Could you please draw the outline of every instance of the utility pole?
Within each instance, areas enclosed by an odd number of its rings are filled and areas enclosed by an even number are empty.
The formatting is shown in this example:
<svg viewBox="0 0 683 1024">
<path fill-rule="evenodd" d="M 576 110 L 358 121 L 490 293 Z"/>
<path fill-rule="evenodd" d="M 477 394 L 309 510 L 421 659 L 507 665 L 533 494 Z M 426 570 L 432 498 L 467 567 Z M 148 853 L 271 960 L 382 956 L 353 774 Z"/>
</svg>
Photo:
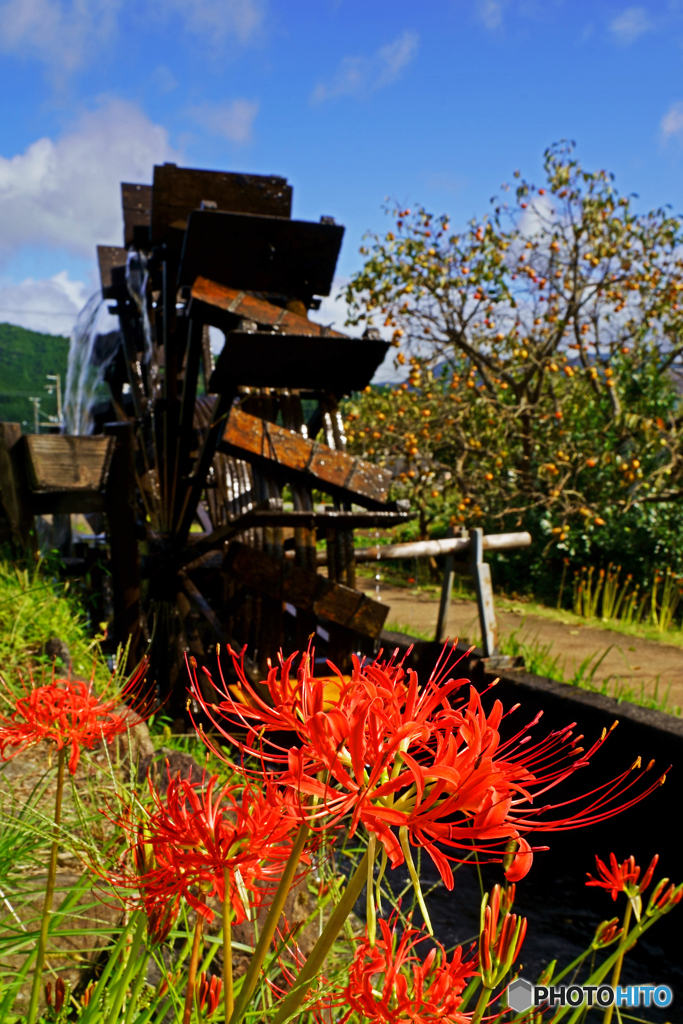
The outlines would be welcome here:
<svg viewBox="0 0 683 1024">
<path fill-rule="evenodd" d="M 39 434 L 40 432 L 40 425 L 39 418 L 41 401 L 42 401 L 41 397 L 32 397 L 30 396 L 28 400 L 33 404 L 34 408 L 34 416 L 35 428 L 34 433 Z"/>
<path fill-rule="evenodd" d="M 54 385 L 49 384 L 45 385 L 45 389 L 49 395 L 56 393 L 57 415 L 57 425 L 62 429 L 63 425 L 62 406 L 61 383 L 61 378 L 60 374 L 48 374 L 45 378 L 49 381 L 55 381 Z"/>
</svg>

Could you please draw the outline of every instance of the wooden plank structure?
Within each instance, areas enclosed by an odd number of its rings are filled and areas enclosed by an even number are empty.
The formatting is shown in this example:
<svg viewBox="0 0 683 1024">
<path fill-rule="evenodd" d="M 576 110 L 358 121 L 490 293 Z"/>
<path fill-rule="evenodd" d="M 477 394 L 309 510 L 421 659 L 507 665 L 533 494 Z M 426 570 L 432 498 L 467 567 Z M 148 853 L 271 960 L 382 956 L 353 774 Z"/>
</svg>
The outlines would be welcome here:
<svg viewBox="0 0 683 1024">
<path fill-rule="evenodd" d="M 389 348 L 374 331 L 355 339 L 310 320 L 308 314 L 329 294 L 344 231 L 330 216 L 313 222 L 291 220 L 292 188 L 283 177 L 197 170 L 166 164 L 153 168 L 153 184 L 121 183 L 124 245 L 97 247 L 103 299 L 120 320 L 121 344 L 105 376 L 111 392 L 110 414 L 100 416 L 98 436 L 22 436 L 17 425 L 0 424 L 0 534 L 30 546 L 34 514 L 105 513 L 114 593 L 114 638 L 128 647 L 131 665 L 151 640 L 152 673 L 161 699 L 176 718 L 185 715 L 186 689 L 183 655 L 189 651 L 201 662 L 213 656 L 215 644 L 246 648 L 246 669 L 255 680 L 283 648 L 304 650 L 315 633 L 323 673 L 327 656 L 347 671 L 352 651 L 374 654 L 388 608 L 357 590 L 355 568 L 365 549 L 354 548 L 354 529 L 395 525 L 412 517 L 406 503 L 389 502 L 390 472 L 348 454 L 338 399 L 368 384 Z M 445 554 L 467 546 L 484 616 L 491 622 L 490 578 L 482 553 L 494 540 L 475 533 L 470 540 L 453 539 Z M 222 331 L 225 344 L 214 366 L 208 329 Z M 327 495 L 329 504 L 314 506 L 313 490 Z M 488 630 L 484 641 L 495 650 L 495 631 Z M 316 570 L 324 561 L 326 577 Z"/>
<path fill-rule="evenodd" d="M 344 501 L 354 501 L 367 507 L 380 509 L 387 505 L 391 474 L 365 461 L 306 438 L 294 430 L 289 430 L 232 407 L 218 448 L 247 460 L 274 474 L 312 484 Z"/>
<path fill-rule="evenodd" d="M 341 584 L 336 583 L 321 575 L 303 569 L 244 544 L 236 543 L 230 547 L 224 566 L 227 572 L 235 574 L 244 580 L 248 586 L 281 602 L 287 602 L 299 609 L 314 612 L 318 617 L 356 631 L 366 636 L 378 638 L 389 610 L 388 606 Z"/>
<path fill-rule="evenodd" d="M 330 291 L 345 228 L 326 215 L 317 222 L 291 220 L 292 188 L 283 177 L 204 171 L 165 164 L 154 168 L 152 185 L 122 182 L 123 246 L 97 247 L 103 298 L 119 319 L 122 341 L 106 377 L 111 393 L 111 412 L 103 434 L 88 437 L 42 436 L 15 437 L 10 428 L 0 438 L 0 495 L 9 532 L 19 543 L 27 540 L 33 515 L 70 512 L 105 513 L 111 556 L 115 639 L 130 644 L 131 662 L 141 653 L 146 637 L 153 637 L 152 668 L 162 697 L 176 717 L 185 713 L 186 689 L 182 656 L 189 649 L 199 660 L 210 657 L 215 642 L 247 648 L 248 663 L 261 672 L 282 646 L 305 648 L 312 633 L 330 637 L 318 650 L 348 669 L 351 651 L 373 652 L 388 609 L 356 589 L 353 530 L 397 524 L 411 517 L 408 509 L 389 502 L 390 474 L 347 453 L 338 400 L 368 384 L 389 346 L 371 332 L 359 340 L 314 322 L 307 316 Z M 209 341 L 209 327 L 221 330 L 226 341 L 215 365 Z M 327 577 L 316 571 L 317 542 L 324 541 L 328 558 Z M 325 508 L 314 506 L 313 489 L 329 496 Z"/>
<path fill-rule="evenodd" d="M 151 216 L 152 187 L 144 184 L 121 183 L 122 205 L 124 224 L 124 246 L 126 250 L 136 243 L 136 231 L 138 231 L 138 239 L 142 241 L 149 238 L 149 228 Z"/>
</svg>

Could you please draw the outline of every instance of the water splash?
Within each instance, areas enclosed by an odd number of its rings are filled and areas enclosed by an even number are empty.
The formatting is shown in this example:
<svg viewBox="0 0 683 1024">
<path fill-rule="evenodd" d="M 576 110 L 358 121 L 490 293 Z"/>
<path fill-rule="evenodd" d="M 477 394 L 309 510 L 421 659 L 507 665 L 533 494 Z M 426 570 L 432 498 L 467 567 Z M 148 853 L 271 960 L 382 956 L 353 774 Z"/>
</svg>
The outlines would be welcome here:
<svg viewBox="0 0 683 1024">
<path fill-rule="evenodd" d="M 141 318 L 143 333 L 144 349 L 143 360 L 145 364 L 149 364 L 152 356 L 152 349 L 151 328 L 147 305 L 147 291 L 148 277 L 147 260 L 145 255 L 135 250 L 131 250 L 128 254 L 126 264 L 125 276 L 128 293 L 135 303 Z"/>
<path fill-rule="evenodd" d="M 70 342 L 64 404 L 65 433 L 80 435 L 90 434 L 93 425 L 91 412 L 98 388 L 103 381 L 106 370 L 115 357 L 121 342 L 121 336 L 117 320 L 108 311 L 106 302 L 97 291 L 88 301 L 79 314 L 71 336 Z"/>
</svg>

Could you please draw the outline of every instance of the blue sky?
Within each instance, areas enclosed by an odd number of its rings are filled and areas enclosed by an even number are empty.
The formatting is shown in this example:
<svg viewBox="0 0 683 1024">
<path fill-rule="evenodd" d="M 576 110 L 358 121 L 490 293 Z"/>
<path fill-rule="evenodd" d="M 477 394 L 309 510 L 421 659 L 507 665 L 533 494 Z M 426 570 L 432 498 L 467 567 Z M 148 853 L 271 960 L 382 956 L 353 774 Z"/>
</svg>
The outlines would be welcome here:
<svg viewBox="0 0 683 1024">
<path fill-rule="evenodd" d="M 0 0 L 0 60 L 3 103 L 0 107 L 0 319 L 54 332 L 69 330 L 75 313 L 96 285 L 94 256 L 96 243 L 120 244 L 119 180 L 151 181 L 152 163 L 170 159 L 187 166 L 283 174 L 294 185 L 294 215 L 309 220 L 330 213 L 347 228 L 338 270 L 341 281 L 361 265 L 358 250 L 364 230 L 387 227 L 382 208 L 386 196 L 451 214 L 454 227 L 485 211 L 490 198 L 516 169 L 539 181 L 544 147 L 562 138 L 574 138 L 583 164 L 613 170 L 621 191 L 638 193 L 641 208 L 667 203 L 683 213 L 683 2 L 622 3 L 599 0 L 365 0 Z M 341 312 L 328 302 L 328 318 Z"/>
</svg>

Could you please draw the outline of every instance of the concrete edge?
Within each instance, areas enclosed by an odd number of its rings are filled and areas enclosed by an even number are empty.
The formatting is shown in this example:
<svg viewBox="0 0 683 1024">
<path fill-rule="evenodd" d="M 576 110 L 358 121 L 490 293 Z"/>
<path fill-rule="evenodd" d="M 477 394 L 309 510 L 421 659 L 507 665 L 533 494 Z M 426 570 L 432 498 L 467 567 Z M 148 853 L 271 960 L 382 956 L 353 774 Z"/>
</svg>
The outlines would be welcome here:
<svg viewBox="0 0 683 1024">
<path fill-rule="evenodd" d="M 530 674 L 520 670 L 506 671 L 492 671 L 487 669 L 483 651 L 479 648 L 471 649 L 459 642 L 455 647 L 455 652 L 465 661 L 460 661 L 460 665 L 474 680 L 490 684 L 496 677 L 512 688 L 533 693 L 538 696 L 547 695 L 557 700 L 588 709 L 611 721 L 615 719 L 631 722 L 635 725 L 651 729 L 683 742 L 683 719 L 660 711 L 643 707 L 551 679 Z M 431 668 L 436 661 L 444 645 L 405 634 L 383 631 L 379 638 L 385 647 L 385 653 L 392 653 L 396 647 L 403 654 L 412 646 L 413 650 L 409 663 L 410 667 L 417 668 L 420 663 Z"/>
</svg>

